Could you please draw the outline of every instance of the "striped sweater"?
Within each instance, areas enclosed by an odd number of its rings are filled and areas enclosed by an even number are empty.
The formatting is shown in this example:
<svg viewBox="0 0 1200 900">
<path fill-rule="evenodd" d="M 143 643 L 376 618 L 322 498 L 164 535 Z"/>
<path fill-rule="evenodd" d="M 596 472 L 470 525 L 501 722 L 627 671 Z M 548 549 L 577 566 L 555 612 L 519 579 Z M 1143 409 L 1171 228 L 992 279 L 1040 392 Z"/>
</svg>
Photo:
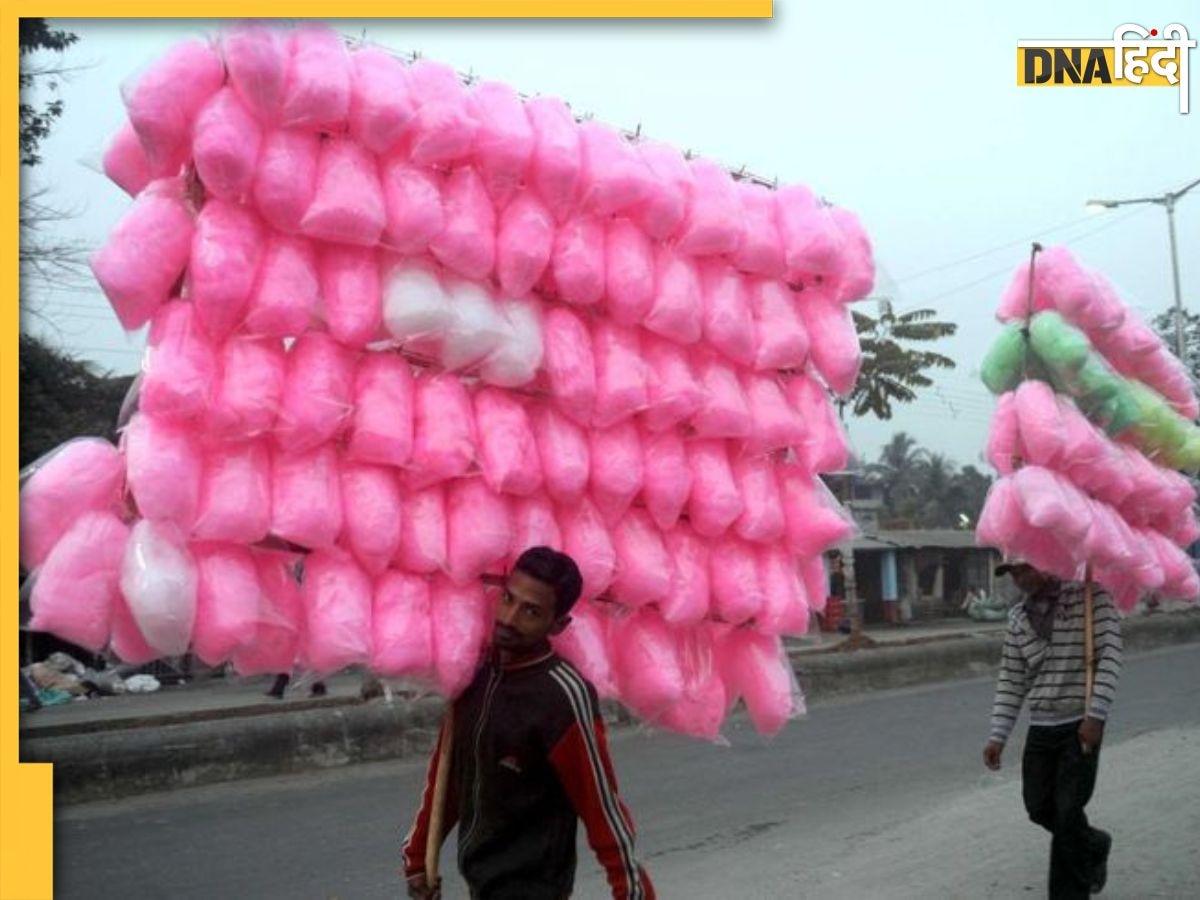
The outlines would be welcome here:
<svg viewBox="0 0 1200 900">
<path fill-rule="evenodd" d="M 1024 701 L 1028 698 L 1031 724 L 1042 726 L 1066 724 L 1084 719 L 1086 685 L 1084 623 L 1084 589 L 1080 583 L 1065 583 L 1057 586 L 1058 598 L 1054 611 L 1051 638 L 1048 642 L 1036 634 L 1027 609 L 1028 599 L 1014 607 L 1010 613 L 991 719 L 990 738 L 1002 744 L 1007 741 Z M 1108 594 L 1098 589 L 1093 592 L 1095 677 L 1092 697 L 1086 708 L 1087 716 L 1105 721 L 1114 698 L 1122 664 L 1122 646 L 1119 616 Z"/>
</svg>

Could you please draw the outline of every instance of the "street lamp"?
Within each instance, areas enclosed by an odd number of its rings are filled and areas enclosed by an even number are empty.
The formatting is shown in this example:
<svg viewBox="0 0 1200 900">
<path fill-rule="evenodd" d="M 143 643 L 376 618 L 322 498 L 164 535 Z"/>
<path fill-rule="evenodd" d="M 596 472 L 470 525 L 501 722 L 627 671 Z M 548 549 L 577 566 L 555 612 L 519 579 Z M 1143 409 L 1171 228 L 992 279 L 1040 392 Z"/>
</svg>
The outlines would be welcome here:
<svg viewBox="0 0 1200 900">
<path fill-rule="evenodd" d="M 1100 211 L 1126 205 L 1150 203 L 1165 207 L 1167 213 L 1173 278 L 1176 342 L 1177 355 L 1182 363 L 1186 361 L 1184 340 L 1183 313 L 1177 252 L 1177 246 L 1174 222 L 1174 207 L 1179 198 L 1200 184 L 1200 178 L 1176 191 L 1167 192 L 1160 196 L 1137 198 L 1122 200 L 1089 200 L 1086 205 L 1090 211 Z"/>
</svg>

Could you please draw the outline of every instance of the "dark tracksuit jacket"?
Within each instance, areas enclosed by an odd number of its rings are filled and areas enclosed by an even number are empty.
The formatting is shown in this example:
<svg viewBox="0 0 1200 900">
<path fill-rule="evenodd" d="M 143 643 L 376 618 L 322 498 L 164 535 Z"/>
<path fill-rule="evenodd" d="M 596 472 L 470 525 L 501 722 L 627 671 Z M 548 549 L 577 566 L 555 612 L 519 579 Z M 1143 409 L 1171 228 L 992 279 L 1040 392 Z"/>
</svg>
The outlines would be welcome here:
<svg viewBox="0 0 1200 900">
<path fill-rule="evenodd" d="M 620 800 L 595 691 L 573 666 L 548 650 L 544 656 L 512 667 L 501 667 L 495 659 L 485 664 L 453 706 L 454 738 L 444 820 L 445 833 L 458 825 L 458 867 L 478 900 L 565 900 L 572 892 L 575 874 L 577 821 L 583 820 L 589 843 L 606 873 L 615 900 L 654 900 L 654 887 L 634 857 L 634 829 L 631 817 Z M 430 764 L 421 806 L 402 850 L 406 878 L 423 872 L 441 734 Z"/>
</svg>

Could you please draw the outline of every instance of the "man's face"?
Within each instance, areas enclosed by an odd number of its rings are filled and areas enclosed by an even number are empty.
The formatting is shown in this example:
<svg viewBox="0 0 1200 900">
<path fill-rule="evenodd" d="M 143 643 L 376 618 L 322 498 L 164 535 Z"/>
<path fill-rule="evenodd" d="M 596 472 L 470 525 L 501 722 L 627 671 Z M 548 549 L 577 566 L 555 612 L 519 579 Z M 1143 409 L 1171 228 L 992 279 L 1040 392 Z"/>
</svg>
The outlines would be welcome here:
<svg viewBox="0 0 1200 900">
<path fill-rule="evenodd" d="M 556 619 L 554 590 L 551 586 L 521 571 L 514 571 L 508 576 L 497 607 L 493 636 L 494 645 L 502 650 L 519 654 L 535 648 L 550 636 L 561 632 L 570 618 Z"/>
<path fill-rule="evenodd" d="M 1027 594 L 1033 593 L 1041 587 L 1045 579 L 1036 569 L 1029 565 L 1023 564 L 1012 570 L 1013 580 L 1022 591 Z"/>
</svg>

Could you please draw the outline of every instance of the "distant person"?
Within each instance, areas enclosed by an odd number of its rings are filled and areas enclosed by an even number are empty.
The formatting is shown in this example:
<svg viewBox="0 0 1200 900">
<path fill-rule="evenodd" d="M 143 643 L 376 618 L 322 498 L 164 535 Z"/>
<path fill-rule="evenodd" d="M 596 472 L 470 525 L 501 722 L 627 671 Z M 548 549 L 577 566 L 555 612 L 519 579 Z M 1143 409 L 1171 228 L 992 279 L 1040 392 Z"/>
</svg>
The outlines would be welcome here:
<svg viewBox="0 0 1200 900">
<path fill-rule="evenodd" d="M 1106 720 L 1116 692 L 1122 661 L 1120 619 L 1107 592 L 1094 590 L 1094 686 L 1091 698 L 1085 696 L 1084 586 L 1063 582 L 1018 559 L 997 566 L 996 575 L 1011 573 L 1024 598 L 1011 610 L 994 700 L 990 738 L 983 751 L 984 765 L 993 770 L 1000 769 L 1002 752 L 1024 702 L 1028 698 L 1031 718 L 1022 761 L 1023 800 L 1030 819 L 1052 833 L 1048 895 L 1054 900 L 1084 898 L 1103 889 L 1107 875 L 1107 863 L 1112 841 L 1110 834 L 1090 825 L 1084 810 L 1093 793 Z"/>
</svg>

